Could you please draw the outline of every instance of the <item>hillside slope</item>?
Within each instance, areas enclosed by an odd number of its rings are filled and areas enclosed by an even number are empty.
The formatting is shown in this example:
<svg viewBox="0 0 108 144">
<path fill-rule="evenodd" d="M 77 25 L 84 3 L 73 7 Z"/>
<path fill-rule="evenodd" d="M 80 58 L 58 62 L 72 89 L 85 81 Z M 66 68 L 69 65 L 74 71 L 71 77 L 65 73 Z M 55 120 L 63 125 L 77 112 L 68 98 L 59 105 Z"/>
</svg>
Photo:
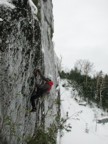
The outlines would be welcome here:
<svg viewBox="0 0 108 144">
<path fill-rule="evenodd" d="M 108 113 L 104 112 L 96 107 L 93 103 L 92 107 L 87 104 L 86 106 L 80 105 L 78 103 L 75 99 L 76 96 L 78 100 L 78 96 L 77 91 L 74 91 L 71 87 L 65 88 L 67 87 L 62 87 L 62 84 L 67 82 L 65 81 L 61 81 L 61 113 L 62 117 L 66 117 L 67 111 L 68 113 L 69 121 L 68 119 L 67 124 L 70 123 L 72 127 L 71 132 L 68 133 L 64 131 L 61 132 L 62 135 L 63 133 L 63 138 L 62 136 L 60 140 L 59 138 L 58 144 L 66 144 L 66 143 L 70 144 L 74 143 L 72 144 L 107 144 L 108 142 L 108 123 L 103 124 L 101 123 L 96 123 L 96 119 L 98 119 L 98 117 L 103 117 L 102 115 L 108 116 Z"/>
</svg>

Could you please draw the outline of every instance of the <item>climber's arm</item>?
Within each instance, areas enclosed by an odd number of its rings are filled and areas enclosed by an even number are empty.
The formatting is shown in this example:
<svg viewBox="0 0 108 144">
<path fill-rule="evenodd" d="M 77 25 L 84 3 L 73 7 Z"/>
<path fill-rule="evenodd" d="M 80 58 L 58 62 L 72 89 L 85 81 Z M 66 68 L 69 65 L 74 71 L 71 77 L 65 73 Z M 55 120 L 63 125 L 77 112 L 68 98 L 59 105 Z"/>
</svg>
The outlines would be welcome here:
<svg viewBox="0 0 108 144">
<path fill-rule="evenodd" d="M 43 75 L 39 69 L 37 69 L 37 72 L 41 77 L 44 81 L 48 81 L 48 79 Z"/>
</svg>

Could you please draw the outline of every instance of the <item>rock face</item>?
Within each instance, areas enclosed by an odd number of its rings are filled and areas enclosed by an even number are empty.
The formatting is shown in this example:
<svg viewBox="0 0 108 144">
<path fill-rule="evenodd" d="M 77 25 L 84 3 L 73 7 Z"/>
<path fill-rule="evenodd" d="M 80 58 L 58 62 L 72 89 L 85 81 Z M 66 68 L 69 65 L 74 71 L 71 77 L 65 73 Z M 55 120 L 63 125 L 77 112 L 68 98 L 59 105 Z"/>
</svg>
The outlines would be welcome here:
<svg viewBox="0 0 108 144">
<path fill-rule="evenodd" d="M 53 25 L 52 4 L 52 0 L 43 1 L 45 0 L 34 0 L 36 7 L 31 0 L 0 0 L 0 144 L 6 143 L 9 144 L 22 144 L 26 143 L 27 138 L 33 136 L 40 123 L 43 123 L 45 128 L 49 127 L 49 125 L 53 122 L 54 118 L 54 114 L 56 115 L 58 108 L 54 103 L 56 97 L 56 93 L 55 86 L 57 83 L 57 78 L 58 74 L 57 69 L 57 65 L 55 62 L 55 56 L 54 52 L 52 39 L 53 33 Z M 45 96 L 45 97 L 38 100 L 37 105 L 37 110 L 34 114 L 29 112 L 31 108 L 30 100 L 30 96 L 33 90 L 34 82 L 34 78 L 33 71 L 36 67 L 40 68 L 45 76 L 51 75 L 54 82 L 53 88 L 50 94 Z M 48 118 L 44 116 L 47 113 L 51 116 Z"/>
</svg>

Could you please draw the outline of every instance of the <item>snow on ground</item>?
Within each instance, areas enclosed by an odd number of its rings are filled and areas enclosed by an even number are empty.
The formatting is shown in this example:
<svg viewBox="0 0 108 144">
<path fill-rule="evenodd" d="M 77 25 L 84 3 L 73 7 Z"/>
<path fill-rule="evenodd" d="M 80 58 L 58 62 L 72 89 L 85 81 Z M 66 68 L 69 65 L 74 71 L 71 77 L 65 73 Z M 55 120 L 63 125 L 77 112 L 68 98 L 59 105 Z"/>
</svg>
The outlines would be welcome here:
<svg viewBox="0 0 108 144">
<path fill-rule="evenodd" d="M 70 123 L 72 127 L 72 128 L 71 132 L 67 132 L 63 131 L 64 135 L 63 136 L 59 141 L 58 144 L 94 144 L 108 144 L 108 123 L 104 124 L 102 124 L 96 123 L 96 119 L 101 116 L 102 112 L 103 114 L 104 112 L 96 107 L 90 108 L 90 106 L 89 105 L 85 106 L 79 105 L 75 100 L 73 97 L 73 92 L 76 93 L 73 91 L 72 93 L 72 88 L 66 88 L 61 86 L 61 113 L 62 117 L 66 117 L 66 113 L 68 112 L 68 116 L 71 118 L 67 121 L 67 124 Z M 63 80 L 61 83 L 62 86 L 63 82 Z"/>
</svg>

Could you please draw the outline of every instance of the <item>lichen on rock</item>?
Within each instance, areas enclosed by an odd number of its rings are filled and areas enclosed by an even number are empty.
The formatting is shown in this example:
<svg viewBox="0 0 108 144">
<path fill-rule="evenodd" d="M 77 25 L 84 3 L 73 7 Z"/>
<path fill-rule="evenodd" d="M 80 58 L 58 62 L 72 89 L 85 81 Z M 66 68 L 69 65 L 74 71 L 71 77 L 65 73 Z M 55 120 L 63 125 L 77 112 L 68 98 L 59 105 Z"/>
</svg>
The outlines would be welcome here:
<svg viewBox="0 0 108 144">
<path fill-rule="evenodd" d="M 53 120 L 53 115 L 58 111 L 54 105 L 49 112 L 51 116 L 50 119 L 44 117 L 45 113 L 47 113 L 49 107 L 53 105 L 53 102 L 55 98 L 55 85 L 53 88 L 51 94 L 44 99 L 40 99 L 37 103 L 37 109 L 36 113 L 30 113 L 31 106 L 30 101 L 30 97 L 33 90 L 34 83 L 34 79 L 33 70 L 37 67 L 41 69 L 45 76 L 52 73 L 52 78 L 56 86 L 56 78 L 57 72 L 55 72 L 55 59 L 54 61 L 55 56 L 53 46 L 52 37 L 50 37 L 50 31 L 53 27 L 52 8 L 52 2 L 46 3 L 40 0 L 38 0 L 38 6 L 36 7 L 31 0 L 0 0 L 0 142 L 10 144 L 17 144 L 26 143 L 26 139 L 30 136 L 31 138 L 36 131 L 38 124 L 42 122 L 47 127 Z M 49 6 L 50 12 L 47 9 Z"/>
</svg>

